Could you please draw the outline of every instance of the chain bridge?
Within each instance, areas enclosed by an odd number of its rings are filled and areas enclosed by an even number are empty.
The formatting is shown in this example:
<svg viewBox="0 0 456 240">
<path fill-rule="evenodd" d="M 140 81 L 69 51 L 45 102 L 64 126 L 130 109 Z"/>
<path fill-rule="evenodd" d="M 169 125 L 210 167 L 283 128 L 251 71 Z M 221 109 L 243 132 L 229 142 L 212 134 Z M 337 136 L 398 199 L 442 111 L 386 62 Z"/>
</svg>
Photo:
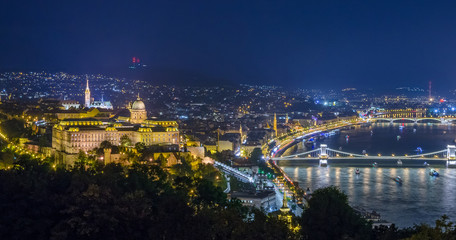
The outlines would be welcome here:
<svg viewBox="0 0 456 240">
<path fill-rule="evenodd" d="M 320 165 L 323 166 L 327 165 L 329 159 L 335 161 L 344 159 L 348 159 L 357 161 L 378 160 L 413 160 L 423 160 L 431 162 L 434 161 L 446 161 L 448 166 L 456 167 L 456 145 L 448 145 L 446 149 L 429 153 L 420 154 L 412 155 L 400 155 L 383 156 L 380 154 L 376 155 L 360 154 L 351 153 L 332 149 L 328 148 L 326 144 L 321 144 L 320 148 L 313 150 L 301 153 L 290 155 L 278 157 L 273 157 L 272 160 L 276 161 L 285 160 L 292 161 L 299 160 L 303 161 L 308 160 L 319 160 Z"/>
<path fill-rule="evenodd" d="M 415 118 L 405 117 L 401 118 L 395 117 L 387 118 L 389 117 L 374 117 L 369 120 L 372 122 L 379 122 L 400 123 L 404 122 L 417 123 L 426 123 L 424 122 L 436 123 L 447 124 L 456 123 L 456 118 L 448 118 L 450 117 L 444 118 L 437 118 L 429 117 Z"/>
</svg>

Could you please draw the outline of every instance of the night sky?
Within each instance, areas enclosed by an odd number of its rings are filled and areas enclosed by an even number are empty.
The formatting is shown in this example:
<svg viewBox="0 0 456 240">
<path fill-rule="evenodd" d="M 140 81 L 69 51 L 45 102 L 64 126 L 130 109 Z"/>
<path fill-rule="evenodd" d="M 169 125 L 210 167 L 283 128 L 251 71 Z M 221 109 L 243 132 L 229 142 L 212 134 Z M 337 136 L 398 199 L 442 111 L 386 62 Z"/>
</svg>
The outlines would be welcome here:
<svg viewBox="0 0 456 240">
<path fill-rule="evenodd" d="M 74 73 L 102 73 L 121 74 L 129 71 L 128 66 L 133 56 L 139 57 L 148 67 L 148 77 L 151 81 L 180 80 L 192 75 L 195 82 L 209 81 L 208 84 L 229 83 L 272 84 L 292 87 L 339 87 L 378 88 L 406 86 L 427 87 L 427 82 L 433 80 L 435 88 L 445 89 L 456 88 L 456 1 L 316 1 L 221 1 L 217 0 L 205 1 L 132 1 L 128 0 L 92 1 L 39 1 L 3 0 L 0 4 L 0 71 L 7 71 L 64 71 Z"/>
</svg>

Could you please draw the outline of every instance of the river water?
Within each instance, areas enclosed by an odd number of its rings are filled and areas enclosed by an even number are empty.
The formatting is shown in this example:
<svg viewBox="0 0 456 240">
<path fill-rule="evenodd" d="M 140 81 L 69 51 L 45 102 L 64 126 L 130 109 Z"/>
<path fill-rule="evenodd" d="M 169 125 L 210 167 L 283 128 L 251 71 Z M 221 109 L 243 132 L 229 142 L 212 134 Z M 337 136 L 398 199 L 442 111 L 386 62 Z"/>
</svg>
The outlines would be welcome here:
<svg viewBox="0 0 456 240">
<path fill-rule="evenodd" d="M 314 164 L 295 163 L 281 165 L 282 169 L 294 180 L 298 181 L 301 187 L 315 189 L 332 185 L 337 186 L 348 195 L 349 201 L 352 206 L 359 206 L 369 210 L 374 210 L 381 214 L 382 218 L 401 227 L 411 226 L 416 223 L 424 223 L 433 224 L 441 215 L 446 214 L 452 220 L 456 221 L 456 169 L 438 165 L 432 166 L 440 173 L 440 177 L 432 177 L 427 174 L 429 170 L 424 167 L 360 167 L 361 175 L 355 175 L 355 167 L 348 164 L 331 164 L 327 167 L 319 167 Z M 424 153 L 446 149 L 447 144 L 453 144 L 456 137 L 456 126 L 435 124 L 405 124 L 402 129 L 399 128 L 400 124 L 374 124 L 369 126 L 358 126 L 354 129 L 341 130 L 339 134 L 318 141 L 313 148 L 317 148 L 320 143 L 327 144 L 329 148 L 338 149 L 342 148 L 342 151 L 361 154 L 363 150 L 370 154 L 390 155 L 417 154 L 416 148 L 420 146 Z M 309 150 L 303 143 L 299 143 L 286 151 L 283 156 L 299 152 L 304 152 Z M 390 178 L 401 175 L 404 184 L 400 185 Z"/>
</svg>

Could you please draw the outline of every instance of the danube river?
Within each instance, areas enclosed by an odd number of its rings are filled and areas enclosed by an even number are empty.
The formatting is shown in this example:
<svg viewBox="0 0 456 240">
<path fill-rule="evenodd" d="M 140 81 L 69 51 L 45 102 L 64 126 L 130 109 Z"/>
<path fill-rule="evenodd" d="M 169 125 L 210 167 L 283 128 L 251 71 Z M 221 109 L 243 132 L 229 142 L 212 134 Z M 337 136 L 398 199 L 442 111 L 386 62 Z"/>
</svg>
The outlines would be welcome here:
<svg viewBox="0 0 456 240">
<path fill-rule="evenodd" d="M 310 187 L 312 190 L 331 185 L 339 186 L 349 197 L 349 201 L 352 206 L 359 206 L 369 210 L 374 210 L 381 214 L 382 218 L 401 227 L 411 226 L 415 223 L 426 223 L 431 224 L 443 214 L 447 214 L 451 220 L 456 221 L 456 169 L 448 169 L 442 165 L 433 167 L 440 173 L 440 177 L 432 177 L 427 174 L 429 170 L 423 166 L 419 167 L 382 167 L 381 164 L 378 168 L 366 167 L 360 167 L 361 174 L 355 175 L 355 167 L 349 164 L 331 164 L 327 167 L 297 163 L 278 163 L 292 179 L 298 181 L 302 188 Z M 327 144 L 329 148 L 342 149 L 342 151 L 361 154 L 364 150 L 369 154 L 395 155 L 418 154 L 417 148 L 421 147 L 423 153 L 444 150 L 448 144 L 453 144 L 456 137 L 456 125 L 424 124 L 406 124 L 400 128 L 401 124 L 374 124 L 369 126 L 358 126 L 354 129 L 341 130 L 339 134 L 318 140 L 314 148 L 321 143 Z M 311 150 L 302 143 L 288 149 L 283 155 Z M 390 177 L 401 176 L 403 180 L 403 185 L 396 184 Z"/>
</svg>

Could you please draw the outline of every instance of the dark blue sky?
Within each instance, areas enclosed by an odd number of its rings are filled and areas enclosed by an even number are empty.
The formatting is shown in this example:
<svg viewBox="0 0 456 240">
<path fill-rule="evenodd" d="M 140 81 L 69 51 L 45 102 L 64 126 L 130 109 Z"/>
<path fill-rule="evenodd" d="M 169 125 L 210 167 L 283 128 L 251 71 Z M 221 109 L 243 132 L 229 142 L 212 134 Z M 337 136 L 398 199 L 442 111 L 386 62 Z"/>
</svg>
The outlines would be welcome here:
<svg viewBox="0 0 456 240">
<path fill-rule="evenodd" d="M 431 79 L 437 89 L 456 88 L 456 1 L 301 1 L 213 1 L 133 1 L 127 0 L 93 1 L 39 1 L 3 0 L 0 4 L 0 70 L 39 70 L 64 71 L 76 73 L 95 72 L 114 72 L 127 67 L 132 56 L 136 56 L 154 69 L 164 69 L 184 75 L 190 72 L 233 83 L 260 83 L 302 87 L 375 87 L 418 86 L 425 88 Z M 150 79 L 159 82 L 151 72 Z"/>
</svg>

